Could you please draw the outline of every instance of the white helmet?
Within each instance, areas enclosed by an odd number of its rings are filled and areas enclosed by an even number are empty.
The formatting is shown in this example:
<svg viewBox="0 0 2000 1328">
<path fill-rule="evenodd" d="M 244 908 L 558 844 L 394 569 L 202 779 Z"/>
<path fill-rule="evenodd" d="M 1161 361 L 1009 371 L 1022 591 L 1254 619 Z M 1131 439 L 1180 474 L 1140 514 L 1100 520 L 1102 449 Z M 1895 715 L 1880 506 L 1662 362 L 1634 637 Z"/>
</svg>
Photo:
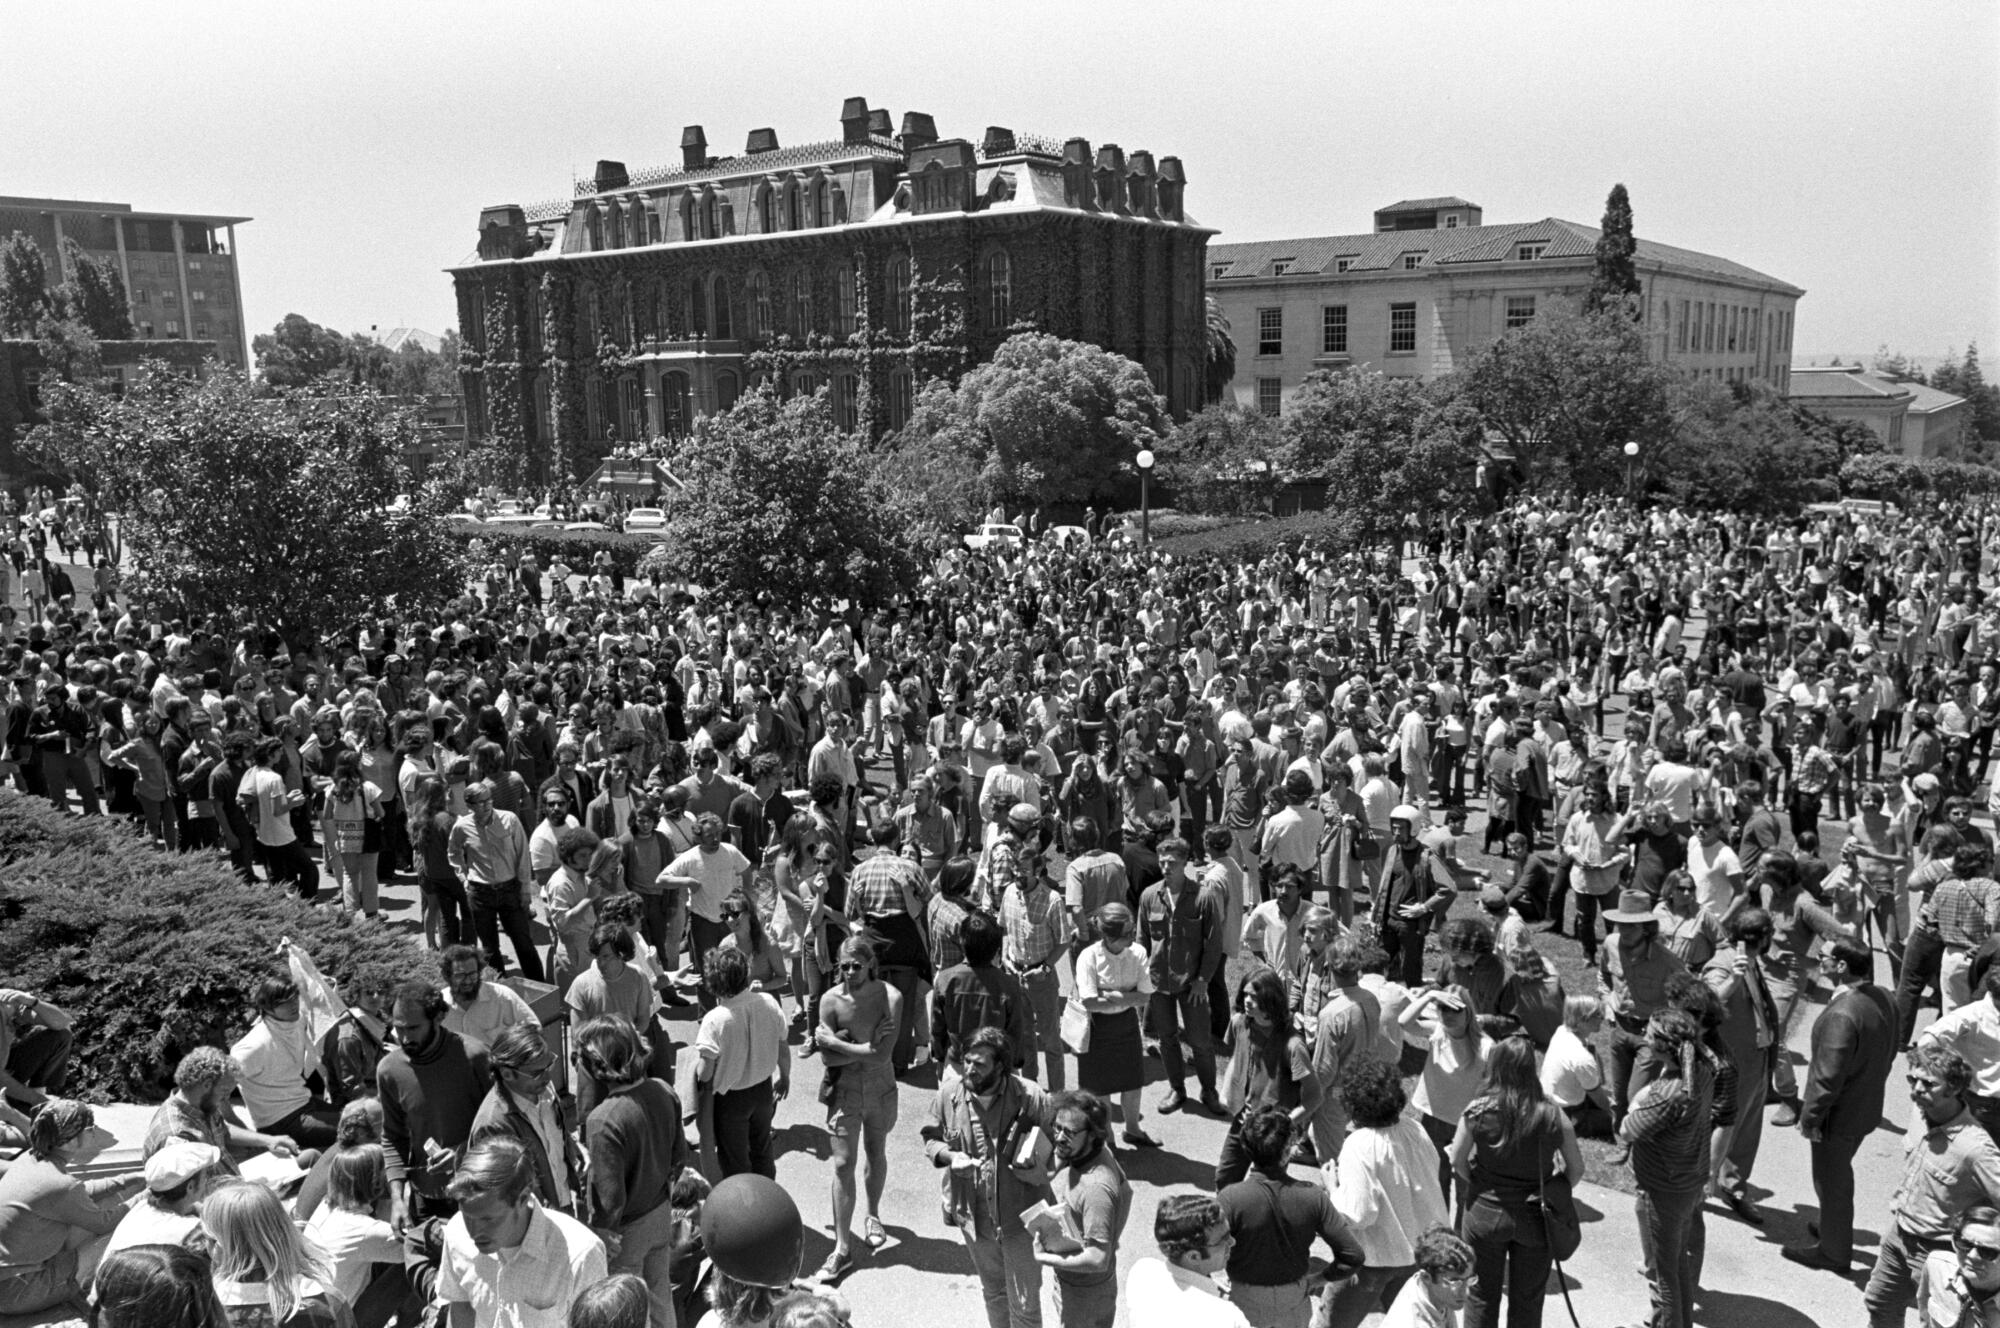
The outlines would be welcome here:
<svg viewBox="0 0 2000 1328">
<path fill-rule="evenodd" d="M 1389 818 L 1392 823 L 1399 819 L 1408 821 L 1414 826 L 1422 820 L 1422 815 L 1415 807 L 1408 804 L 1399 804 L 1391 812 Z"/>
</svg>

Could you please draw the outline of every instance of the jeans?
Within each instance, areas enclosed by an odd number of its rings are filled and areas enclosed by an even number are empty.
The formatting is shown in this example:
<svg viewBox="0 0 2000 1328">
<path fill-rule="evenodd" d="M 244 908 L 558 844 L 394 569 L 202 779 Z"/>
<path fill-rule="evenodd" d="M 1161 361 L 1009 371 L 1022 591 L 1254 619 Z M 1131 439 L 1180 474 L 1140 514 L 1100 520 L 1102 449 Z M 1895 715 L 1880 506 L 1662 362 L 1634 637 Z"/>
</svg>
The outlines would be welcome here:
<svg viewBox="0 0 2000 1328">
<path fill-rule="evenodd" d="M 317 898 L 319 887 L 319 867 L 310 857 L 304 845 L 297 838 L 285 844 L 277 845 L 259 843 L 258 850 L 272 884 L 287 883 L 301 901 L 310 903 Z"/>
<path fill-rule="evenodd" d="M 1540 1213 L 1524 1203 L 1506 1203 L 1483 1193 L 1467 1208 L 1461 1222 L 1460 1234 L 1472 1248 L 1474 1258 L 1473 1281 L 1464 1316 L 1464 1328 L 1496 1328 L 1503 1287 L 1508 1307 L 1508 1328 L 1539 1328 L 1543 1317 L 1543 1303 L 1552 1261 Z"/>
<path fill-rule="evenodd" d="M 474 942 L 469 903 L 464 887 L 454 875 L 440 878 L 424 877 L 420 879 L 420 890 L 423 896 L 434 901 L 438 914 L 441 945 Z"/>
<path fill-rule="evenodd" d="M 1898 1224 L 1891 1222 L 1881 1238 L 1878 1256 L 1864 1293 L 1864 1302 L 1868 1311 L 1870 1328 L 1904 1328 L 1907 1310 L 1915 1301 L 1927 1255 L 1934 1250 L 1949 1248 L 1948 1241 L 1922 1242 L 1903 1233 Z"/>
<path fill-rule="evenodd" d="M 1917 1016 L 1928 992 L 1935 989 L 1942 997 L 1941 962 L 1944 951 L 1942 940 L 1935 931 L 1922 928 L 1912 931 L 1905 947 L 1903 963 L 1895 996 L 1899 1020 L 1899 1046 L 1909 1046 L 1914 1036 Z"/>
<path fill-rule="evenodd" d="M 920 1004 L 919 995 L 921 975 L 918 969 L 906 966 L 889 966 L 881 969 L 879 976 L 901 995 L 901 1019 L 891 1059 L 893 1069 L 898 1075 L 908 1069 L 914 1060 L 917 1044 L 915 1033 Z M 1024 1061 L 1033 1062 L 1032 1051 L 1024 1049 L 1021 1054 Z"/>
<path fill-rule="evenodd" d="M 537 983 L 546 981 L 544 967 L 533 941 L 531 917 L 518 887 L 512 883 L 500 885 L 472 882 L 468 888 L 471 923 L 489 966 L 504 975 L 507 967 L 500 946 L 500 933 L 503 928 L 515 951 L 522 976 Z"/>
<path fill-rule="evenodd" d="M 1414 1265 L 1395 1267 L 1363 1267 L 1349 1280 L 1331 1289 L 1326 1298 L 1324 1328 L 1358 1328 L 1369 1314 L 1378 1309 L 1387 1310 L 1394 1302 L 1403 1285 L 1415 1272 Z"/>
<path fill-rule="evenodd" d="M 1052 1284 L 1059 1323 L 1065 1328 L 1113 1328 L 1118 1302 L 1118 1279 L 1114 1271 L 1095 1282 L 1079 1283 L 1066 1281 L 1059 1275 L 1053 1279 Z"/>
<path fill-rule="evenodd" d="M 715 1094 L 713 1108 L 716 1153 L 724 1177 L 753 1172 L 775 1180 L 772 1140 L 775 1100 L 772 1080 L 766 1080 L 737 1091 Z"/>
<path fill-rule="evenodd" d="M 1312 1305 L 1306 1280 L 1276 1285 L 1253 1284 L 1232 1279 L 1229 1289 L 1229 1300 L 1243 1312 L 1248 1322 L 1256 1328 L 1306 1328 L 1310 1318 Z"/>
<path fill-rule="evenodd" d="M 1705 1227 L 1701 1210 L 1703 1194 L 1700 1188 L 1684 1192 L 1664 1193 L 1642 1188 L 1638 1191 L 1636 1208 L 1644 1265 L 1651 1289 L 1652 1305 L 1649 1328 L 1692 1328 L 1692 1310 L 1705 1250 Z"/>
<path fill-rule="evenodd" d="M 70 785 L 76 786 L 84 815 L 99 815 L 102 811 L 95 784 L 85 759 L 80 755 L 43 751 L 39 763 L 44 790 L 50 801 L 60 810 L 67 810 L 67 790 Z"/>
<path fill-rule="evenodd" d="M 315 1097 L 288 1115 L 260 1128 L 263 1133 L 283 1136 L 291 1139 L 302 1148 L 328 1149 L 335 1144 L 339 1109 Z"/>
<path fill-rule="evenodd" d="M 1193 1057 L 1195 1075 L 1204 1093 L 1213 1093 L 1216 1081 L 1216 1060 L 1211 1039 L 1206 986 L 1191 986 L 1176 995 L 1155 991 L 1150 998 L 1149 1013 L 1152 1033 L 1158 1038 L 1166 1080 L 1176 1092 L 1182 1089 L 1187 1069 L 1181 1041 L 1184 1036 Z"/>
<path fill-rule="evenodd" d="M 961 1233 L 981 1283 L 990 1328 L 1041 1328 L 1041 1266 L 1034 1258 L 1032 1238 L 1024 1229 L 982 1238 L 961 1227 Z"/>
<path fill-rule="evenodd" d="M 1780 1057 L 1780 1049 L 1774 1046 L 1761 1049 L 1764 1058 L 1761 1063 L 1740 1065 L 1737 1083 L 1737 1114 L 1733 1124 L 1716 1132 L 1712 1148 L 1718 1190 L 1727 1194 L 1743 1195 L 1761 1143 L 1764 1112 L 1770 1085 L 1772 1064 Z"/>
<path fill-rule="evenodd" d="M 1812 1178 L 1820 1209 L 1818 1242 L 1821 1256 L 1844 1274 L 1852 1263 L 1855 1183 L 1852 1163 L 1862 1138 L 1829 1136 L 1810 1145 Z"/>
<path fill-rule="evenodd" d="M 1380 930 L 1380 942 L 1390 957 L 1390 975 L 1408 987 L 1422 984 L 1426 929 L 1419 927 L 1406 927 L 1391 921 Z"/>
<path fill-rule="evenodd" d="M 1605 1025 L 1605 1047 L 1611 1097 L 1615 1119 L 1622 1124 L 1630 1101 L 1632 1072 L 1640 1050 L 1644 1045 L 1643 1034 L 1631 1031 L 1613 1020 Z"/>
<path fill-rule="evenodd" d="M 612 1274 L 627 1273 L 639 1276 L 646 1283 L 650 1305 L 650 1328 L 678 1328 L 673 1299 L 672 1261 L 676 1223 L 672 1204 L 663 1201 L 651 1211 L 620 1226 L 618 1231 L 621 1241 L 617 1254 L 608 1260 L 608 1272 Z"/>
<path fill-rule="evenodd" d="M 51 1096 L 61 1096 L 67 1081 L 67 1072 L 73 1044 L 73 1032 L 37 1025 L 17 1034 L 5 1061 L 5 1068 L 16 1080 L 30 1088 L 39 1090 Z"/>
</svg>

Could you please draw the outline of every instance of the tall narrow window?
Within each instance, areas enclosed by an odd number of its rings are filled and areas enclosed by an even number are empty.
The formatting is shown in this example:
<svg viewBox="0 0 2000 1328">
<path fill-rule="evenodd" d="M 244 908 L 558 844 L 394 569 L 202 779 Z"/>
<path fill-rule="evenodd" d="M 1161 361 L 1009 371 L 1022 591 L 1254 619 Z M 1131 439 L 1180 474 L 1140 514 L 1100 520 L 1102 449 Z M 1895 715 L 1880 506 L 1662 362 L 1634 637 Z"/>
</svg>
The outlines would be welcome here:
<svg viewBox="0 0 2000 1328">
<path fill-rule="evenodd" d="M 704 238 L 718 238 L 721 234 L 718 216 L 716 195 L 710 191 L 704 195 L 702 206 L 702 234 Z"/>
<path fill-rule="evenodd" d="M 833 379 L 833 411 L 837 427 L 846 432 L 853 432 L 858 426 L 858 387 L 856 375 L 844 372 Z"/>
<path fill-rule="evenodd" d="M 689 277 L 687 288 L 687 325 L 691 336 L 706 337 L 709 331 L 706 283 L 701 276 Z"/>
<path fill-rule="evenodd" d="M 1257 378 L 1257 408 L 1262 415 L 1274 417 L 1280 414 L 1282 399 L 1282 379 L 1273 377 Z"/>
<path fill-rule="evenodd" d="M 803 338 L 816 329 L 810 272 L 801 268 L 794 274 L 792 306 L 792 323 L 796 336 Z"/>
<path fill-rule="evenodd" d="M 1281 308 L 1264 308 L 1258 310 L 1258 356 L 1278 355 L 1282 353 L 1283 329 L 1283 312 Z"/>
<path fill-rule="evenodd" d="M 1536 298 L 1532 296 L 1511 296 L 1506 298 L 1505 313 L 1505 326 L 1508 331 L 1525 327 L 1533 320 L 1536 310 Z"/>
<path fill-rule="evenodd" d="M 767 235 L 776 229 L 775 205 L 771 186 L 766 182 L 757 187 L 755 202 L 758 232 Z"/>
<path fill-rule="evenodd" d="M 909 424 L 914 408 L 914 374 L 908 370 L 898 370 L 891 374 L 889 398 L 889 422 L 892 429 L 900 430 Z"/>
<path fill-rule="evenodd" d="M 746 295 L 751 337 L 761 339 L 772 336 L 772 314 L 770 288 L 768 276 L 760 270 L 751 273 L 746 282 Z"/>
<path fill-rule="evenodd" d="M 856 295 L 854 271 L 850 265 L 842 263 L 833 269 L 833 334 L 843 337 L 852 335 L 856 329 Z"/>
<path fill-rule="evenodd" d="M 986 258 L 986 326 L 990 329 L 1002 329 L 1012 321 L 1011 298 L 1011 266 L 1008 254 L 1004 249 L 996 249 Z"/>
<path fill-rule="evenodd" d="M 733 340 L 735 336 L 728 278 L 718 273 L 711 278 L 710 289 L 712 335 L 719 340 Z"/>
<path fill-rule="evenodd" d="M 887 272 L 887 297 L 886 320 L 889 331 L 899 335 L 908 334 L 912 319 L 911 306 L 912 288 L 910 259 L 899 254 L 890 260 Z"/>
<path fill-rule="evenodd" d="M 1390 335 L 1388 349 L 1389 354 L 1414 354 L 1416 347 L 1416 304 L 1412 303 L 1391 303 L 1390 308 Z"/>
<path fill-rule="evenodd" d="M 1348 311 L 1346 305 L 1323 306 L 1322 354 L 1346 354 L 1348 350 Z"/>
</svg>

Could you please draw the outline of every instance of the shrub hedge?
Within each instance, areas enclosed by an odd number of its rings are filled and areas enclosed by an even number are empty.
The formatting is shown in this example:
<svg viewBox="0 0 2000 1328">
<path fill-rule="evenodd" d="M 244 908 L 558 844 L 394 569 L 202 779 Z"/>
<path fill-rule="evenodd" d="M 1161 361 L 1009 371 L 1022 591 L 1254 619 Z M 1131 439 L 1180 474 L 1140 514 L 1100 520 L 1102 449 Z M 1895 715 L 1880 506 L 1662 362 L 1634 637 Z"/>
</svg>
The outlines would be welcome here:
<svg viewBox="0 0 2000 1328">
<path fill-rule="evenodd" d="M 448 527 L 453 536 L 466 543 L 475 538 L 483 538 L 491 548 L 496 542 L 532 552 L 544 568 L 558 555 L 575 570 L 586 570 L 597 552 L 606 551 L 623 575 L 633 575 L 641 557 L 659 542 L 644 535 L 610 531 L 572 531 L 530 528 L 522 524 L 452 521 Z"/>
<path fill-rule="evenodd" d="M 1154 540 L 1155 549 L 1181 557 L 1221 557 L 1231 559 L 1260 559 L 1279 549 L 1292 550 L 1302 546 L 1341 552 L 1358 550 L 1365 542 L 1360 523 L 1352 514 L 1333 510 L 1314 510 L 1283 518 L 1237 522 Z"/>
<path fill-rule="evenodd" d="M 113 817 L 71 817 L 42 800 L 0 788 L 0 984 L 29 990 L 69 1010 L 77 1022 L 69 1093 L 94 1101 L 156 1101 L 170 1092 L 172 1069 L 187 1051 L 199 1045 L 229 1045 L 248 1028 L 248 994 L 259 977 L 284 970 L 277 942 L 290 936 L 335 983 L 366 973 L 372 980 L 434 979 L 436 970 L 417 940 L 380 923 L 343 923 L 333 909 L 309 907 L 267 884 L 245 885 L 218 853 L 167 853 Z"/>
</svg>

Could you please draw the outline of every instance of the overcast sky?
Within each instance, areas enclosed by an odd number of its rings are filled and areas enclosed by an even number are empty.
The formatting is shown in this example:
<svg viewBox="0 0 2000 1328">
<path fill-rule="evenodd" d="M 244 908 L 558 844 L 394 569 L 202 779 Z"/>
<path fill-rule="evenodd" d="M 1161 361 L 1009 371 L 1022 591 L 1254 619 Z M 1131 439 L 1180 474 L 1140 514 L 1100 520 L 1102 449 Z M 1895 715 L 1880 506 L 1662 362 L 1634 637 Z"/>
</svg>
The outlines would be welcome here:
<svg viewBox="0 0 2000 1328">
<path fill-rule="evenodd" d="M 1373 208 L 1407 197 L 1459 193 L 1500 223 L 1556 216 L 1596 225 L 1613 181 L 1629 186 L 1640 236 L 1725 256 L 1804 288 L 1795 342 L 1799 356 L 1890 348 L 1927 356 L 1979 339 L 1990 365 L 2000 358 L 2000 4 L 1962 3 L 1607 3 L 1119 3 L 897 4 L 482 3 L 148 3 L 8 5 L 0 50 L 0 194 L 72 197 L 256 218 L 238 231 L 246 314 L 255 331 L 294 311 L 346 331 L 409 325 L 439 332 L 456 321 L 447 268 L 470 255 L 481 206 L 563 197 L 600 156 L 639 166 L 676 162 L 682 126 L 703 123 L 713 154 L 739 153 L 748 129 L 770 125 L 783 145 L 838 137 L 842 98 L 933 114 L 942 135 L 978 138 L 988 124 L 1182 157 L 1189 213 L 1228 241 L 1367 231 Z"/>
</svg>

